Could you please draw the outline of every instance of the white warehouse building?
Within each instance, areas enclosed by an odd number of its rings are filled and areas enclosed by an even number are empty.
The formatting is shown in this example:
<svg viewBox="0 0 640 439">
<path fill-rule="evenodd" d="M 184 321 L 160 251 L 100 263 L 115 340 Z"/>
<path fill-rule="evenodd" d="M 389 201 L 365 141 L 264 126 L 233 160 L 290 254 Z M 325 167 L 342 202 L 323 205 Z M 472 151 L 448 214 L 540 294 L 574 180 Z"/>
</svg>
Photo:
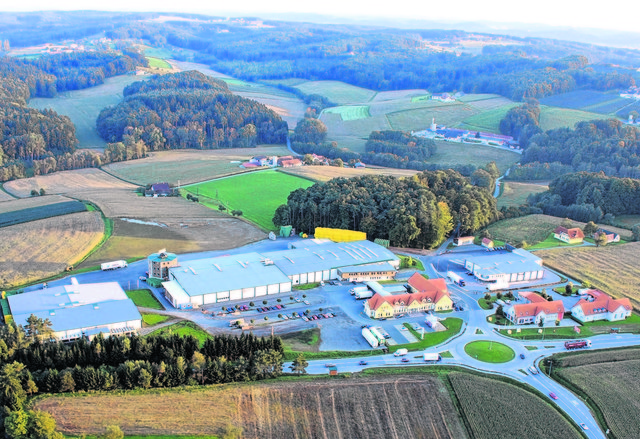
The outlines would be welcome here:
<svg viewBox="0 0 640 439">
<path fill-rule="evenodd" d="M 542 265 L 542 259 L 523 249 L 515 249 L 511 251 L 496 253 L 490 253 L 486 256 L 470 257 L 466 259 L 464 265 L 467 270 L 473 273 L 475 277 L 484 282 L 495 283 L 505 286 L 514 283 L 542 279 L 545 271 Z"/>
<path fill-rule="evenodd" d="M 310 240 L 298 244 L 293 249 L 263 253 L 249 253 L 191 261 L 180 266 L 169 269 L 169 281 L 163 283 L 166 298 L 177 308 L 188 308 L 229 301 L 255 298 L 263 296 L 290 292 L 293 286 L 339 278 L 338 268 L 359 265 L 369 265 L 371 270 L 380 270 L 374 263 L 387 262 L 397 269 L 399 261 L 395 255 L 383 247 L 368 241 L 338 243 Z"/>
</svg>

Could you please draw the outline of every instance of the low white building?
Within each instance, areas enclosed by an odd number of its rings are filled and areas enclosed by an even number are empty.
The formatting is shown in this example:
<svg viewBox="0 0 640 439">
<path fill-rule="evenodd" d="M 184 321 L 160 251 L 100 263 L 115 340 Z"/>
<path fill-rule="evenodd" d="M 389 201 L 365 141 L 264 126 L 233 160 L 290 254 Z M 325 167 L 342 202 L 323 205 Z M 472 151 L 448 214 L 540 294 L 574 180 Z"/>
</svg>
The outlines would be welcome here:
<svg viewBox="0 0 640 439">
<path fill-rule="evenodd" d="M 486 255 L 467 258 L 464 263 L 465 268 L 472 273 L 479 280 L 484 282 L 500 284 L 506 287 L 512 283 L 525 282 L 544 278 L 544 269 L 540 258 L 523 249 L 515 249 L 511 251 L 499 252 L 492 252 Z"/>
<path fill-rule="evenodd" d="M 629 298 L 614 299 L 605 293 L 601 291 L 593 289 L 586 289 L 579 291 L 582 295 L 581 299 L 571 308 L 571 314 L 574 318 L 583 323 L 588 322 L 604 320 L 609 321 L 619 321 L 624 320 L 632 314 L 632 306 Z"/>
</svg>

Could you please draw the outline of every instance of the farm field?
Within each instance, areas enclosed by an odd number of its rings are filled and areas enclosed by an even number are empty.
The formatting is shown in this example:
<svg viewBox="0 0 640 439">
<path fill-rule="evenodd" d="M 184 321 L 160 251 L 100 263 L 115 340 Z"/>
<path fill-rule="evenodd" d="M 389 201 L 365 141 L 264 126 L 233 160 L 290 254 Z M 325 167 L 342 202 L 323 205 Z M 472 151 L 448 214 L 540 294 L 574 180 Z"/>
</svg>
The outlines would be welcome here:
<svg viewBox="0 0 640 439">
<path fill-rule="evenodd" d="M 149 56 L 146 56 L 147 59 L 151 68 L 166 69 L 170 70 L 173 68 L 172 67 L 168 62 L 163 59 Z"/>
<path fill-rule="evenodd" d="M 473 115 L 465 119 L 459 124 L 459 128 L 464 129 L 479 131 L 499 133 L 499 124 L 509 110 L 518 105 L 515 103 L 508 104 L 501 107 L 481 112 L 481 113 Z"/>
<path fill-rule="evenodd" d="M 589 90 L 579 90 L 570 92 L 559 94 L 543 98 L 539 100 L 542 105 L 574 109 L 583 109 L 587 107 L 594 106 L 616 99 L 619 95 Z"/>
<path fill-rule="evenodd" d="M 459 165 L 472 164 L 478 166 L 483 166 L 492 161 L 494 161 L 502 174 L 511 166 L 519 160 L 521 156 L 514 152 L 482 145 L 464 144 L 452 142 L 440 141 L 436 141 L 437 151 L 427 162 L 450 166 Z"/>
<path fill-rule="evenodd" d="M 16 199 L 3 190 L 0 189 L 0 203 L 4 202 L 5 201 L 10 201 Z M 1 188 L 1 183 L 0 186 Z"/>
<path fill-rule="evenodd" d="M 524 240 L 531 245 L 545 240 L 552 231 L 562 223 L 562 218 L 539 214 L 523 216 L 522 217 L 502 220 L 490 225 L 487 229 L 493 238 L 506 242 L 513 243 L 517 243 Z M 614 227 L 606 226 L 606 228 L 620 234 L 622 238 L 629 238 L 631 234 L 630 230 L 621 229 Z M 573 221 L 573 226 L 583 228 L 585 223 Z M 616 247 L 619 249 L 624 247 Z"/>
<path fill-rule="evenodd" d="M 598 119 L 603 119 L 603 116 L 598 114 L 585 111 L 559 108 L 545 106 L 541 106 L 540 123 L 540 128 L 544 131 L 553 129 L 566 127 L 570 128 L 574 128 L 575 124 L 582 121 L 588 121 Z"/>
<path fill-rule="evenodd" d="M 253 222 L 263 229 L 270 230 L 275 230 L 272 220 L 273 214 L 278 206 L 285 203 L 289 195 L 294 189 L 310 187 L 314 183 L 306 179 L 273 170 L 265 170 L 193 185 L 183 188 L 188 192 L 201 198 L 201 202 L 209 203 L 213 209 L 218 203 L 216 199 L 224 203 L 228 210 L 241 210 L 245 218 Z M 209 200 L 204 200 L 205 196 Z"/>
<path fill-rule="evenodd" d="M 103 84 L 90 88 L 59 93 L 55 98 L 34 98 L 29 100 L 29 106 L 38 109 L 50 108 L 62 115 L 69 116 L 75 126 L 80 148 L 103 149 L 107 144 L 98 134 L 96 128 L 96 119 L 103 108 L 119 103 L 122 98 L 122 91 L 128 85 L 134 82 L 146 79 L 146 78 L 133 75 L 121 75 L 115 77 L 107 78 Z"/>
<path fill-rule="evenodd" d="M 104 224 L 98 211 L 77 213 L 29 222 L 17 225 L 0 228 L 0 289 L 5 289 L 58 274 L 81 259 L 101 241 L 104 233 Z"/>
<path fill-rule="evenodd" d="M 398 90 L 386 91 L 378 92 L 372 100 L 372 102 L 391 101 L 389 100 L 407 99 L 411 101 L 415 98 L 419 98 L 423 96 L 428 95 L 427 91 L 423 89 L 406 89 L 402 90 Z"/>
<path fill-rule="evenodd" d="M 361 119 L 365 119 L 371 117 L 369 113 L 369 106 L 340 106 L 326 109 L 324 113 L 333 114 L 338 114 L 343 121 L 348 121 Z"/>
<path fill-rule="evenodd" d="M 200 182 L 228 175 L 246 172 L 246 169 L 239 167 L 239 163 L 231 163 L 234 162 L 245 161 L 256 155 L 287 155 L 291 153 L 285 147 L 280 145 L 268 146 L 262 145 L 255 148 L 241 148 L 210 150 L 184 150 L 158 151 L 151 153 L 150 157 L 142 159 L 113 163 L 103 167 L 107 172 L 120 178 L 138 185 L 144 185 L 159 182 L 167 182 L 173 185 L 182 185 Z"/>
<path fill-rule="evenodd" d="M 309 81 L 293 86 L 307 94 L 317 94 L 325 97 L 339 105 L 354 103 L 368 102 L 376 95 L 375 91 L 355 86 L 339 81 Z"/>
<path fill-rule="evenodd" d="M 311 179 L 317 181 L 325 182 L 335 178 L 342 177 L 347 178 L 364 175 L 391 175 L 397 177 L 408 177 L 419 173 L 419 171 L 413 170 L 408 170 L 389 168 L 374 168 L 370 167 L 366 168 L 340 168 L 332 166 L 304 166 L 302 167 L 295 167 L 283 169 L 282 172 L 289 174 Z"/>
<path fill-rule="evenodd" d="M 7 202 L 0 202 L 0 214 L 26 209 L 33 208 L 55 204 L 72 200 L 70 198 L 58 195 L 47 195 L 45 196 L 41 196 L 18 199 L 14 198 L 10 198 Z"/>
<path fill-rule="evenodd" d="M 87 209 L 86 205 L 76 200 L 71 200 L 53 204 L 49 204 L 45 206 L 33 207 L 10 212 L 0 213 L 0 227 L 5 227 L 19 224 L 42 219 L 86 211 Z"/>
<path fill-rule="evenodd" d="M 563 382 L 568 382 L 573 389 L 577 389 L 579 394 L 588 396 L 588 405 L 595 408 L 599 415 L 597 419 L 602 423 L 606 423 L 603 429 L 610 429 L 612 434 L 619 438 L 640 437 L 640 421 L 635 414 L 640 408 L 640 402 L 637 396 L 640 391 L 640 385 L 638 379 L 638 370 L 640 370 L 640 349 L 626 349 L 624 350 L 609 350 L 566 357 L 559 360 L 559 365 L 554 374 L 554 378 L 559 378 Z"/>
<path fill-rule="evenodd" d="M 394 112 L 386 114 L 392 129 L 405 131 L 420 130 L 427 128 L 431 122 L 432 118 L 435 118 L 438 124 L 449 126 L 454 126 L 473 115 L 481 112 L 468 105 L 454 102 L 454 103 L 443 104 L 435 106 Z"/>
<path fill-rule="evenodd" d="M 221 436 L 229 425 L 242 428 L 244 438 L 269 439 L 315 437 L 372 438 L 376 437 L 454 439 L 467 437 L 465 429 L 455 414 L 456 410 L 442 381 L 431 375 L 395 375 L 336 380 L 321 379 L 263 384 L 241 384 L 157 392 L 149 391 L 118 395 L 86 395 L 69 398 L 53 397 L 38 401 L 37 407 L 53 414 L 61 431 L 66 434 L 99 433 L 109 424 L 119 425 L 126 434 L 147 435 L 170 434 L 177 435 L 200 434 L 215 434 Z M 184 413 L 190 413 L 189 422 L 185 422 Z"/>
<path fill-rule="evenodd" d="M 578 431 L 549 403 L 514 385 L 493 379 L 455 372 L 449 374 L 449 379 L 458 400 L 474 436 L 479 439 L 490 438 L 513 439 L 526 437 L 547 438 L 545 437 L 580 438 Z"/>
<path fill-rule="evenodd" d="M 640 215 L 621 215 L 616 217 L 616 223 L 626 228 L 631 229 L 634 225 L 639 224 L 640 224 Z"/>
<path fill-rule="evenodd" d="M 506 181 L 502 181 L 503 189 L 502 193 L 497 200 L 498 208 L 514 206 L 516 207 L 526 203 L 527 198 L 530 194 L 543 192 L 548 189 L 548 184 L 544 183 L 542 184 Z"/>
<path fill-rule="evenodd" d="M 554 249 L 537 251 L 536 255 L 543 258 L 546 265 L 580 281 L 588 281 L 591 285 L 615 296 L 629 297 L 636 307 L 640 307 L 640 290 L 636 281 L 640 276 L 640 268 L 637 262 L 640 251 L 640 243 L 634 242 L 621 245 L 600 247 L 602 248 L 585 247 L 566 249 Z"/>
<path fill-rule="evenodd" d="M 456 99 L 462 102 L 466 103 L 475 108 L 484 111 L 495 110 L 507 106 L 511 107 L 517 104 L 509 99 L 499 95 L 493 94 L 469 94 Z"/>
</svg>

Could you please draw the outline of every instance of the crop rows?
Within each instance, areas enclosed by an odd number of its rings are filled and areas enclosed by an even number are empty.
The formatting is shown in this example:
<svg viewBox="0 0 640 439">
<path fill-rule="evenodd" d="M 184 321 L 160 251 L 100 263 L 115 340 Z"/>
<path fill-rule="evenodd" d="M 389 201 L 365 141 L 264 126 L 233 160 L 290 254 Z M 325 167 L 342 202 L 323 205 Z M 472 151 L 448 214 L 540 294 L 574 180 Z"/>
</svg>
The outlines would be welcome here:
<svg viewBox="0 0 640 439">
<path fill-rule="evenodd" d="M 0 214 L 0 227 L 5 227 L 42 219 L 86 211 L 86 206 L 82 203 L 78 201 L 68 201 L 49 205 L 46 206 L 34 207 Z"/>
<path fill-rule="evenodd" d="M 600 410 L 605 418 L 608 427 L 616 438 L 635 438 L 640 437 L 640 418 L 636 415 L 640 409 L 640 401 L 638 397 L 640 390 L 640 359 L 625 361 L 593 364 L 567 368 L 557 372 L 561 377 L 569 381 L 587 395 Z"/>
<path fill-rule="evenodd" d="M 640 101 L 635 101 L 635 102 L 628 105 L 619 110 L 616 114 L 617 115 L 624 118 L 627 118 L 629 113 L 632 111 L 636 111 L 636 112 L 640 113 Z"/>
<path fill-rule="evenodd" d="M 606 115 L 607 114 L 614 113 L 620 110 L 625 107 L 633 101 L 623 98 L 617 98 L 608 102 L 604 102 L 598 105 L 592 106 L 587 109 L 588 111 Z"/>
<path fill-rule="evenodd" d="M 555 410 L 548 403 L 528 392 L 513 385 L 492 379 L 475 376 L 463 373 L 450 373 L 449 379 L 474 436 L 479 439 L 488 439 L 499 438 L 503 439 L 531 437 L 542 438 L 580 438 L 578 432 Z"/>
<path fill-rule="evenodd" d="M 610 101 L 613 95 L 595 91 L 586 90 L 582 90 L 546 97 L 540 100 L 540 104 L 564 108 L 578 109 L 582 109 L 586 107 L 595 105 Z"/>
<path fill-rule="evenodd" d="M 614 355 L 609 351 L 582 352 L 578 354 L 572 354 L 558 360 L 557 365 L 561 367 L 576 367 L 585 365 L 633 360 L 640 360 L 640 348 L 634 348 L 632 349 L 617 350 Z"/>
</svg>

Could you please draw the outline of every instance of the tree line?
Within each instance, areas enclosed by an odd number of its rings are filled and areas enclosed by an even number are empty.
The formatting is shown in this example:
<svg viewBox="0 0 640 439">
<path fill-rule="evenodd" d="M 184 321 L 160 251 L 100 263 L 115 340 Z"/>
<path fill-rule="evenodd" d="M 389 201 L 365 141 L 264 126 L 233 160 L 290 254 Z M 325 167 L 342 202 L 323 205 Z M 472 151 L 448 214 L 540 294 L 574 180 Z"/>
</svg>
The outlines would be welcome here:
<svg viewBox="0 0 640 439">
<path fill-rule="evenodd" d="M 298 189 L 289 195 L 287 203 L 278 207 L 273 218 L 274 225 L 292 225 L 299 231 L 312 234 L 317 226 L 363 231 L 371 241 L 376 238 L 389 239 L 394 247 L 434 248 L 444 241 L 456 223 L 460 223 L 462 233 L 472 233 L 498 219 L 499 214 L 496 208 L 496 201 L 486 189 L 472 186 L 466 178 L 451 170 L 420 173 L 411 178 L 371 175 L 351 178 L 337 178 L 325 183 L 318 183 L 306 189 Z"/>
<path fill-rule="evenodd" d="M 143 142 L 150 150 L 187 148 L 208 149 L 238 147 L 253 147 L 258 143 L 285 143 L 288 129 L 287 125 L 274 111 L 255 101 L 232 94 L 225 83 L 195 71 L 191 71 L 156 77 L 142 83 L 135 83 L 125 88 L 123 101 L 117 105 L 103 109 L 97 119 L 97 128 L 100 135 L 109 142 L 120 142 L 128 135 L 133 136 L 133 142 Z"/>
</svg>

